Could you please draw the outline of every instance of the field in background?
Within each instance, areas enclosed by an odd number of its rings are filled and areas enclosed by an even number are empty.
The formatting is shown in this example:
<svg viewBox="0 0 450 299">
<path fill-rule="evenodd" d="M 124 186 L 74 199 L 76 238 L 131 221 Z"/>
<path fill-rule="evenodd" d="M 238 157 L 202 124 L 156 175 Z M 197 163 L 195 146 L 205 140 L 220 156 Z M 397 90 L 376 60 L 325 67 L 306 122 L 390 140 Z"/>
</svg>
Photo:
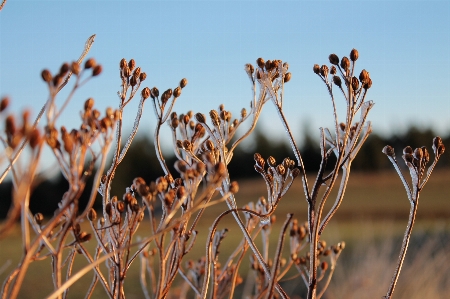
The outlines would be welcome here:
<svg viewBox="0 0 450 299">
<path fill-rule="evenodd" d="M 336 272 L 326 298 L 380 298 L 388 287 L 408 217 L 409 205 L 403 186 L 394 171 L 382 173 L 353 173 L 350 178 L 343 204 L 325 231 L 324 238 L 329 245 L 345 240 L 347 245 L 339 260 Z M 444 298 L 450 291 L 450 191 L 450 171 L 434 171 L 419 200 L 419 210 L 410 248 L 394 298 Z M 292 212 L 299 222 L 306 222 L 306 203 L 304 198 L 300 179 L 298 178 L 279 206 L 276 213 L 278 221 L 273 229 L 270 254 L 273 255 L 279 230 L 286 214 Z M 28 274 L 20 298 L 43 298 L 52 292 L 51 271 L 51 260 L 47 260 L 33 263 Z M 3 281 L 17 264 L 22 254 L 20 233 L 19 228 L 0 242 L 0 281 Z M 203 217 L 198 227 L 200 235 L 188 258 L 196 259 L 205 254 L 204 242 L 210 226 L 216 217 L 227 208 L 222 203 L 209 208 Z M 240 181 L 240 190 L 237 196 L 238 202 L 241 207 L 251 201 L 255 201 L 261 196 L 267 197 L 265 185 L 262 179 L 247 181 Z M 236 244 L 241 241 L 242 236 L 231 215 L 224 218 L 219 228 L 227 227 L 230 231 L 222 243 L 220 261 L 224 262 Z M 142 298 L 138 274 L 139 264 L 135 263 L 130 272 L 125 287 L 127 298 Z M 71 288 L 68 298 L 83 298 L 92 277 L 90 273 Z M 298 278 L 283 281 L 287 293 L 305 293 L 297 286 L 302 284 Z M 75 271 L 87 264 L 83 256 L 77 256 Z M 144 220 L 137 235 L 146 236 L 148 231 Z M 102 287 L 98 284 L 94 298 L 102 298 L 104 294 Z M 244 278 L 248 263 L 244 261 L 242 274 Z M 90 241 L 88 247 L 93 248 L 96 242 Z M 314 177 L 309 177 L 310 184 L 314 183 Z M 241 292 L 244 286 L 240 286 L 237 291 Z M 286 276 L 295 276 L 295 271 Z M 333 197 L 329 197 L 331 206 Z M 258 237 L 257 244 L 261 242 Z"/>
</svg>

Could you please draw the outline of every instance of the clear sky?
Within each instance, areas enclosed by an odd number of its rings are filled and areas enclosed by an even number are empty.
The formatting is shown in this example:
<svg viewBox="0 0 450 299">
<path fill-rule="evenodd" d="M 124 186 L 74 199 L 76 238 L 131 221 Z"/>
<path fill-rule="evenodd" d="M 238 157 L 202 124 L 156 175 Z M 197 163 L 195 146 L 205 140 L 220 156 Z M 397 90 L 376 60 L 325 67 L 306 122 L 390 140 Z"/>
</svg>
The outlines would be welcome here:
<svg viewBox="0 0 450 299">
<path fill-rule="evenodd" d="M 47 89 L 40 77 L 41 69 L 48 68 L 55 74 L 62 62 L 77 60 L 87 38 L 95 33 L 97 37 L 89 55 L 103 65 L 103 74 L 88 84 L 78 93 L 64 115 L 64 121 L 69 128 L 79 124 L 79 113 L 86 98 L 93 97 L 100 108 L 119 105 L 116 93 L 120 89 L 119 62 L 121 58 L 133 58 L 148 76 L 144 85 L 162 90 L 176 87 L 181 78 L 186 77 L 190 81 L 174 109 L 180 114 L 190 110 L 205 113 L 224 102 L 226 109 L 237 115 L 242 107 L 248 107 L 251 99 L 251 85 L 243 69 L 245 63 L 254 63 L 258 57 L 287 61 L 293 74 L 291 82 L 286 85 L 285 113 L 298 140 L 305 124 L 315 133 L 319 127 L 332 126 L 332 108 L 325 86 L 312 70 L 313 64 L 328 64 L 328 55 L 335 52 L 339 57 L 348 56 L 352 48 L 359 49 L 360 56 L 357 65 L 358 74 L 362 67 L 369 71 L 373 82 L 368 98 L 376 103 L 370 115 L 375 132 L 383 134 L 401 132 L 413 124 L 420 127 L 431 127 L 441 135 L 450 134 L 450 1 L 189 1 L 31 1 L 9 0 L 0 14 L 0 95 L 9 95 L 13 102 L 13 110 L 18 111 L 31 106 L 35 116 L 47 97 Z M 270 102 L 263 113 L 261 126 L 276 138 L 282 135 L 282 128 L 275 116 L 275 111 Z M 151 105 L 147 105 L 141 133 L 152 135 L 149 131 L 155 121 Z M 125 113 L 130 129 L 134 121 L 135 107 L 129 107 Z"/>
</svg>

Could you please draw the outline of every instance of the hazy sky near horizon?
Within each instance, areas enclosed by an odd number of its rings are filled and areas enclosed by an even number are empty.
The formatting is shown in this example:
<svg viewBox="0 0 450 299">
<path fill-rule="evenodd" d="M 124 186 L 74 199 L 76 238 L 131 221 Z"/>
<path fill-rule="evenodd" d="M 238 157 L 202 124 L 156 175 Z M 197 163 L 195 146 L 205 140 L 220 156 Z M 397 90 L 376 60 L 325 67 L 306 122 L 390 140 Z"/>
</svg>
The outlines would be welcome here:
<svg viewBox="0 0 450 299">
<path fill-rule="evenodd" d="M 95 33 L 97 38 L 88 57 L 94 57 L 103 67 L 103 74 L 90 82 L 78 92 L 63 115 L 62 121 L 70 128 L 79 126 L 79 113 L 86 98 L 93 97 L 101 111 L 108 106 L 117 107 L 119 101 L 116 94 L 120 87 L 119 62 L 121 58 L 134 59 L 147 75 L 144 86 L 157 86 L 161 91 L 176 87 L 182 77 L 188 78 L 189 84 L 176 104 L 175 111 L 183 114 L 189 110 L 205 113 L 223 103 L 236 117 L 244 106 L 248 109 L 252 95 L 251 86 L 242 66 L 249 62 L 255 64 L 256 58 L 279 59 L 289 62 L 292 79 L 285 87 L 286 96 L 284 104 L 285 114 L 298 140 L 305 125 L 316 135 L 318 127 L 332 127 L 332 106 L 325 86 L 312 70 L 314 64 L 329 64 L 328 55 L 335 52 L 339 57 L 347 56 L 353 47 L 361 54 L 356 66 L 357 74 L 363 68 L 369 71 L 374 84 L 367 97 L 376 103 L 369 116 L 375 131 L 381 134 L 399 133 L 411 125 L 432 129 L 443 135 L 450 135 L 450 1 L 107 1 L 33 1 L 9 0 L 0 14 L 0 96 L 9 95 L 12 100 L 12 110 L 18 111 L 30 106 L 35 116 L 46 99 L 48 92 L 40 77 L 41 69 L 48 68 L 55 74 L 62 62 L 70 62 L 78 58 L 88 37 Z M 272 104 L 268 103 L 263 110 L 260 127 L 279 139 L 283 131 Z M 147 103 L 140 134 L 152 136 L 155 120 L 152 106 Z M 132 105 L 125 110 L 127 129 L 132 127 L 137 107 Z M 64 92 L 58 100 L 63 100 Z"/>
</svg>

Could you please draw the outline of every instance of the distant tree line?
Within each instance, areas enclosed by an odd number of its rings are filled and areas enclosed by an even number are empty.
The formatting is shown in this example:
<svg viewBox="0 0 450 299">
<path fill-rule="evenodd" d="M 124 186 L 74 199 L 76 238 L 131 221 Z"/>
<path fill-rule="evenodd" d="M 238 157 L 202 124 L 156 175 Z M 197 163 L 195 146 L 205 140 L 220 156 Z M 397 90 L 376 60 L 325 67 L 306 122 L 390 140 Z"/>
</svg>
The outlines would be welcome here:
<svg viewBox="0 0 450 299">
<path fill-rule="evenodd" d="M 378 171 L 392 168 L 389 161 L 381 151 L 386 144 L 394 147 L 400 159 L 404 146 L 409 145 L 414 148 L 425 145 L 430 152 L 431 157 L 434 158 L 431 147 L 432 141 L 436 134 L 430 129 L 422 130 L 412 127 L 403 134 L 385 137 L 372 133 L 358 154 L 352 165 L 352 171 Z M 139 176 L 150 182 L 163 174 L 158 160 L 156 156 L 153 142 L 148 139 L 136 139 L 115 175 L 112 193 L 120 197 L 125 193 L 125 188 L 131 186 L 133 179 Z M 45 180 L 35 186 L 31 196 L 30 208 L 33 213 L 39 212 L 50 215 L 55 210 L 63 194 L 68 189 L 68 182 L 60 175 L 49 180 Z M 284 142 L 274 142 L 258 128 L 253 134 L 253 143 L 251 147 L 256 149 L 265 158 L 273 156 L 279 163 L 286 157 L 296 160 L 288 144 Z M 237 179 L 256 177 L 260 175 L 254 169 L 253 153 L 240 146 L 236 150 L 229 166 L 230 176 Z M 300 149 L 306 170 L 312 172 L 316 172 L 321 160 L 317 139 L 307 132 L 303 140 L 299 140 L 302 145 Z M 5 217 L 11 203 L 12 185 L 7 181 L 0 185 L 0 219 Z M 450 150 L 446 150 L 437 167 L 441 168 L 450 167 Z M 173 165 L 175 161 L 174 154 L 166 153 L 166 165 Z M 84 192 L 80 199 L 81 203 L 86 202 L 90 192 Z M 445 144 L 450 148 L 450 135 L 442 137 Z M 90 191 L 92 184 L 92 178 L 86 186 L 86 190 Z M 330 161 L 329 166 L 334 164 Z"/>
</svg>

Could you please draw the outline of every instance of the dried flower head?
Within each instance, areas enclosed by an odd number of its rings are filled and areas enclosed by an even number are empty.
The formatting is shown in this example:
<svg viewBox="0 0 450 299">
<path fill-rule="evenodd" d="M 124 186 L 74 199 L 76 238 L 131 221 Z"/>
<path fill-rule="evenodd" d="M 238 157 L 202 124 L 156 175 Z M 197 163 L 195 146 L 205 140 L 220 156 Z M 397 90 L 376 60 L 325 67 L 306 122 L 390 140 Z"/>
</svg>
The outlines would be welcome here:
<svg viewBox="0 0 450 299">
<path fill-rule="evenodd" d="M 85 69 L 90 69 L 95 67 L 96 66 L 96 62 L 94 58 L 89 58 L 85 63 Z"/>
<path fill-rule="evenodd" d="M 336 65 L 340 64 L 339 63 L 339 59 L 337 55 L 335 54 L 330 54 L 329 56 L 329 60 L 331 64 Z"/>
<path fill-rule="evenodd" d="M 350 53 L 350 59 L 354 62 L 359 58 L 359 54 L 357 50 L 356 49 L 352 49 Z"/>
</svg>

